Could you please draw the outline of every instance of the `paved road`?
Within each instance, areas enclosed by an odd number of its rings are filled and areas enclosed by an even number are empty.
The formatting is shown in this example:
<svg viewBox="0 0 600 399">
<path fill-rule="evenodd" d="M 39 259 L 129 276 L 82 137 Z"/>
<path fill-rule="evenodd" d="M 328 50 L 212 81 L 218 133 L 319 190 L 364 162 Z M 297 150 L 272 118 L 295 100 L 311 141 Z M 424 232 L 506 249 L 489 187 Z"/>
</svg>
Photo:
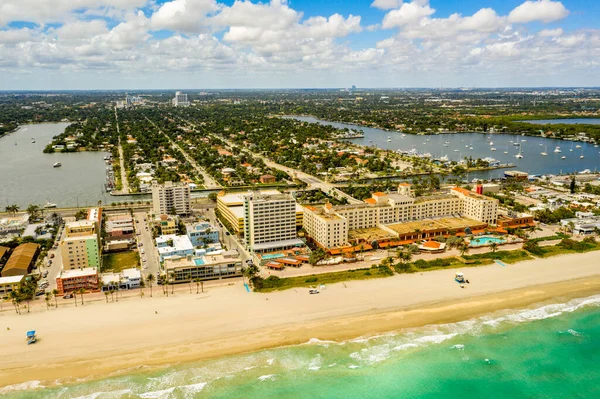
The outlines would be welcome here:
<svg viewBox="0 0 600 399">
<path fill-rule="evenodd" d="M 118 147 L 120 166 L 121 180 L 122 188 L 121 192 L 126 193 L 130 193 L 125 167 L 123 150 L 121 145 L 121 141 L 119 124 L 118 119 L 117 109 L 115 106 L 115 114 L 116 124 L 118 135 Z"/>
<path fill-rule="evenodd" d="M 152 230 L 148 219 L 145 223 L 144 219 L 148 217 L 145 212 L 136 212 L 134 215 L 136 222 L 135 221 L 136 232 L 136 239 L 138 244 L 138 248 L 140 252 L 140 260 L 142 264 L 142 272 L 145 278 L 150 274 L 154 274 L 156 277 L 156 273 L 159 272 L 160 264 L 152 236 Z M 144 253 L 142 255 L 142 249 Z"/>
<path fill-rule="evenodd" d="M 204 182 L 204 186 L 208 189 L 217 189 L 223 187 L 211 177 L 203 168 L 199 166 L 191 156 L 182 148 L 176 143 L 166 134 L 152 121 L 146 117 L 146 119 L 156 127 L 160 133 L 164 135 L 170 142 L 173 148 L 174 148 L 181 152 L 186 159 L 199 174 L 203 176 Z"/>
</svg>

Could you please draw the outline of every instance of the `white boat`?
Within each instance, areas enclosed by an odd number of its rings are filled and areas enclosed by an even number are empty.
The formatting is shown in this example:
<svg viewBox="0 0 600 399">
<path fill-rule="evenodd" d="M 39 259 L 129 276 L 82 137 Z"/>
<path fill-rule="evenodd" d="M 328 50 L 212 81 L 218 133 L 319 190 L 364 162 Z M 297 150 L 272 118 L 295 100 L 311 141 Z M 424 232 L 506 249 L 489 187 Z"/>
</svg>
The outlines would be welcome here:
<svg viewBox="0 0 600 399">
<path fill-rule="evenodd" d="M 575 146 L 575 148 L 582 148 L 582 146 L 578 144 L 578 145 Z"/>
<path fill-rule="evenodd" d="M 504 154 L 508 154 L 508 151 L 504 151 Z"/>
<path fill-rule="evenodd" d="M 584 159 L 583 150 L 584 149 L 582 149 L 580 157 L 580 159 Z"/>
<path fill-rule="evenodd" d="M 555 151 L 554 149 L 554 153 L 561 153 L 561 150 L 559 146 L 556 146 Z"/>
<path fill-rule="evenodd" d="M 566 159 L 566 156 L 562 156 L 561 159 L 564 159 L 562 160 Z"/>
<path fill-rule="evenodd" d="M 54 169 L 55 168 L 60 167 L 63 165 L 59 162 L 57 162 L 53 164 Z"/>
<path fill-rule="evenodd" d="M 521 153 L 522 148 L 520 146 L 519 148 L 519 153 L 515 155 L 516 158 L 521 159 L 523 158 L 522 151 Z"/>
<path fill-rule="evenodd" d="M 571 153 L 573 150 L 573 144 L 575 143 L 572 143 L 570 150 Z"/>
<path fill-rule="evenodd" d="M 391 142 L 392 141 L 389 137 L 387 140 L 387 142 Z"/>
<path fill-rule="evenodd" d="M 471 150 L 473 150 L 473 147 L 471 146 L 468 148 Z"/>
<path fill-rule="evenodd" d="M 57 204 L 53 203 L 51 203 L 48 201 L 46 201 L 46 202 L 43 206 L 44 209 L 49 209 L 58 207 L 57 206 Z"/>
<path fill-rule="evenodd" d="M 36 143 L 36 140 L 34 139 L 30 142 L 32 143 Z"/>
<path fill-rule="evenodd" d="M 449 144 L 445 144 L 442 146 L 447 147 L 449 146 Z"/>
<path fill-rule="evenodd" d="M 542 156 L 547 156 L 547 147 L 546 145 L 544 152 L 541 153 Z"/>
<path fill-rule="evenodd" d="M 494 144 L 491 140 L 489 144 L 491 146 L 493 146 Z"/>
<path fill-rule="evenodd" d="M 456 149 L 452 151 L 456 152 L 460 152 L 460 150 Z"/>
<path fill-rule="evenodd" d="M 442 162 L 448 162 L 449 160 L 448 156 L 446 155 L 445 155 L 441 157 L 440 160 Z"/>
<path fill-rule="evenodd" d="M 493 147 L 489 150 L 494 151 L 496 151 L 496 149 L 497 148 Z"/>
</svg>

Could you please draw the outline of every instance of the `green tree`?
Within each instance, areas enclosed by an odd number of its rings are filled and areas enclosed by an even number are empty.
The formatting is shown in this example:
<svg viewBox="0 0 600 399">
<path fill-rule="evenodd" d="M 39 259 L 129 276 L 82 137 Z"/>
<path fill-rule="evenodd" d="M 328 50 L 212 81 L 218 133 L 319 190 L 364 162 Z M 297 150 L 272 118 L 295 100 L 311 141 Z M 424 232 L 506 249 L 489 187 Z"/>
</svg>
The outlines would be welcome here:
<svg viewBox="0 0 600 399">
<path fill-rule="evenodd" d="M 152 289 L 152 285 L 155 280 L 155 276 L 153 274 L 149 274 L 146 278 L 146 280 L 149 286 L 151 293 L 151 297 L 153 296 Z"/>
<path fill-rule="evenodd" d="M 33 221 L 38 219 L 40 215 L 40 208 L 39 206 L 34 204 L 30 204 L 27 208 L 26 211 L 28 214 L 30 219 Z"/>
<path fill-rule="evenodd" d="M 50 292 L 46 292 L 44 296 L 44 300 L 45 300 L 47 306 L 47 310 L 49 310 L 49 303 L 51 299 L 52 295 Z"/>
<path fill-rule="evenodd" d="M 53 289 L 52 292 L 52 294 L 54 298 L 55 302 L 55 306 L 56 308 L 58 307 L 57 304 L 57 300 L 59 293 L 58 289 Z"/>
<path fill-rule="evenodd" d="M 570 184 L 570 193 L 573 194 L 575 193 L 577 184 L 576 181 L 575 177 L 572 177 Z"/>
<path fill-rule="evenodd" d="M 493 242 L 490 244 L 490 248 L 493 254 L 494 253 L 498 250 L 499 245 L 497 244 L 499 243 Z"/>
<path fill-rule="evenodd" d="M 78 292 L 79 292 L 81 299 L 81 304 L 84 305 L 84 296 L 85 290 L 84 288 L 80 288 Z"/>
<path fill-rule="evenodd" d="M 74 215 L 76 220 L 82 220 L 87 218 L 87 211 L 84 209 L 80 209 Z"/>
</svg>

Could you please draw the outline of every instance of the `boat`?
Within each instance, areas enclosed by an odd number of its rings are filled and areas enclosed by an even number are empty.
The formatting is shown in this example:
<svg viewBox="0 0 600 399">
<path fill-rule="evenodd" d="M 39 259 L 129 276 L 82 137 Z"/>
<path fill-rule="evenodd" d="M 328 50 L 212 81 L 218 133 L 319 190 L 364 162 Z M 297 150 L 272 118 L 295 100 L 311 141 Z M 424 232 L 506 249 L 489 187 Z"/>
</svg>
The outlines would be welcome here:
<svg viewBox="0 0 600 399">
<path fill-rule="evenodd" d="M 473 150 L 473 147 L 471 146 L 470 145 L 469 150 Z"/>
<path fill-rule="evenodd" d="M 508 151 L 504 151 L 504 154 L 508 154 Z"/>
<path fill-rule="evenodd" d="M 573 150 L 573 144 L 575 143 L 572 143 L 570 150 L 571 153 Z"/>
<path fill-rule="evenodd" d="M 59 162 L 57 162 L 53 164 L 54 169 L 55 168 L 60 167 L 63 165 Z"/>
<path fill-rule="evenodd" d="M 564 159 L 562 160 L 566 159 L 566 156 L 562 156 L 561 159 Z"/>
<path fill-rule="evenodd" d="M 523 157 L 521 150 L 523 148 L 519 147 L 519 153 L 515 155 L 516 158 L 520 159 L 524 158 Z"/>
<path fill-rule="evenodd" d="M 48 201 L 46 201 L 46 202 L 43 206 L 44 209 L 49 209 L 58 207 L 57 206 L 57 204 L 53 203 L 51 203 Z"/>
<path fill-rule="evenodd" d="M 460 150 L 456 149 L 452 151 L 456 152 L 460 152 Z"/>
<path fill-rule="evenodd" d="M 450 145 L 446 143 L 442 146 L 447 147 Z"/>
<path fill-rule="evenodd" d="M 387 142 L 391 142 L 392 141 L 389 137 L 387 140 Z"/>
<path fill-rule="evenodd" d="M 36 140 L 34 139 L 32 139 L 31 143 L 36 143 Z"/>
<path fill-rule="evenodd" d="M 496 149 L 497 148 L 493 147 L 489 150 L 494 151 L 496 151 Z"/>
<path fill-rule="evenodd" d="M 443 155 L 445 156 L 440 157 L 440 161 L 443 162 L 448 162 L 449 160 L 449 159 L 447 155 Z"/>
<path fill-rule="evenodd" d="M 581 154 L 579 158 L 582 159 L 584 159 L 583 150 L 582 148 Z"/>
<path fill-rule="evenodd" d="M 31 330 L 26 333 L 27 341 L 27 345 L 33 344 L 36 343 L 37 339 L 36 336 L 36 332 L 35 330 Z"/>
<path fill-rule="evenodd" d="M 547 147 L 546 145 L 544 152 L 541 153 L 542 156 L 547 156 Z"/>
<path fill-rule="evenodd" d="M 491 140 L 489 144 L 491 146 L 493 146 L 494 144 Z"/>
<path fill-rule="evenodd" d="M 575 148 L 582 148 L 582 146 L 578 144 L 578 145 L 575 146 Z"/>
<path fill-rule="evenodd" d="M 560 146 L 556 146 L 555 151 L 554 149 L 554 153 L 561 153 L 561 151 Z"/>
</svg>

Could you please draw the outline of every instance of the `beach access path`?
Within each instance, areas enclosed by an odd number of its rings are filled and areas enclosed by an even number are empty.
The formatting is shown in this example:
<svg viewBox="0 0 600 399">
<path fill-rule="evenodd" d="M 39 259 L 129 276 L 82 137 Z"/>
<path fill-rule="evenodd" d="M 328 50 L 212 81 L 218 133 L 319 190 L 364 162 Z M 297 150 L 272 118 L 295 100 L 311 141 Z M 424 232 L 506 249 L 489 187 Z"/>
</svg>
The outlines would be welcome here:
<svg viewBox="0 0 600 399">
<path fill-rule="evenodd" d="M 154 286 L 154 297 L 150 298 L 148 288 L 141 299 L 138 290 L 117 302 L 106 302 L 103 294 L 89 294 L 84 297 L 85 305 L 74 306 L 73 301 L 59 301 L 59 308 L 47 310 L 43 301 L 38 301 L 29 314 L 22 305 L 22 316 L 17 315 L 9 302 L 4 304 L 4 311 L 0 312 L 0 349 L 3 354 L 0 364 L 0 386 L 39 379 L 46 386 L 55 384 L 57 379 L 63 383 L 79 378 L 99 378 L 144 365 L 149 367 L 193 361 L 280 346 L 304 343 L 313 338 L 337 341 L 430 324 L 446 323 L 469 319 L 498 310 L 521 307 L 554 300 L 560 301 L 577 296 L 582 297 L 600 293 L 600 270 L 597 266 L 597 252 L 526 261 L 504 267 L 496 264 L 462 270 L 471 283 L 462 289 L 454 280 L 455 269 L 438 270 L 364 281 L 351 281 L 328 286 L 318 295 L 309 295 L 307 289 L 300 288 L 266 294 L 248 293 L 239 280 L 230 286 L 216 287 L 205 284 L 205 293 L 195 294 L 196 286 L 178 285 L 174 295 L 163 296 L 160 287 Z M 31 329 L 37 330 L 39 340 L 35 345 L 25 346 L 25 332 Z"/>
</svg>

